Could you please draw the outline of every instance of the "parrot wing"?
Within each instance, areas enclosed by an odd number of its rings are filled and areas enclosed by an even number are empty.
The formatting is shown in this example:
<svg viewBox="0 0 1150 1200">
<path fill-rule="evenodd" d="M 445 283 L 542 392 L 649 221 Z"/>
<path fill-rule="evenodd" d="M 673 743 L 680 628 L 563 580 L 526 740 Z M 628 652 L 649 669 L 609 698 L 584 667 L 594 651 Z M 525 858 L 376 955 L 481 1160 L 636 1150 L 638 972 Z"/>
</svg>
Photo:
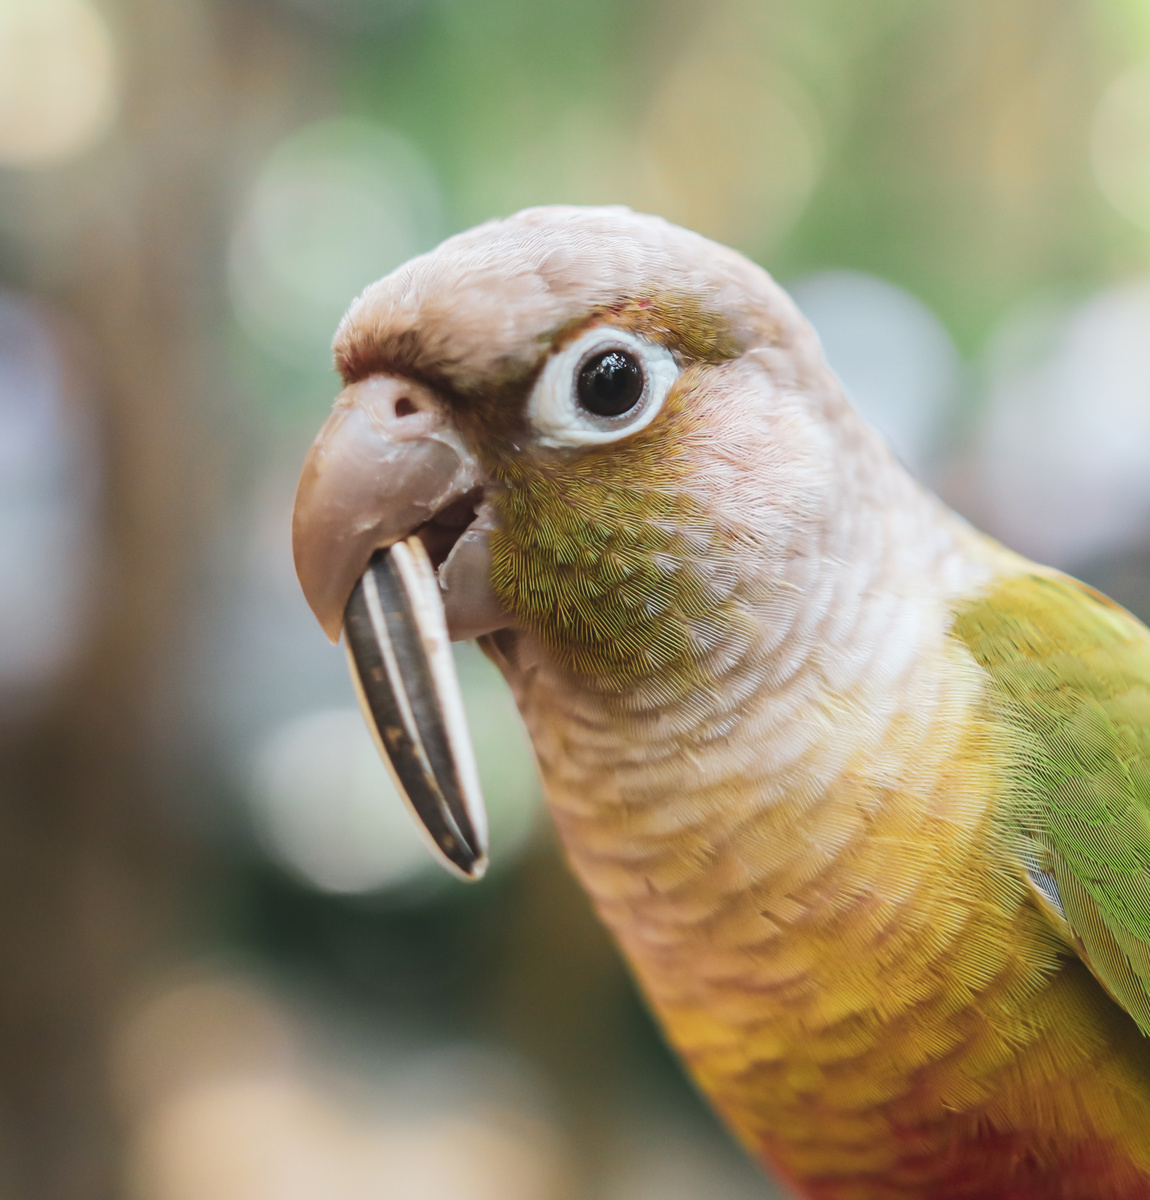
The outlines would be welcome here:
<svg viewBox="0 0 1150 1200">
<path fill-rule="evenodd" d="M 953 629 L 991 678 L 995 718 L 1010 728 L 1014 752 L 1005 813 L 1029 844 L 1026 867 L 1035 886 L 1065 923 L 1077 952 L 1114 999 L 1150 1034 L 1150 629 L 1109 599 L 1069 577 L 1034 573 L 1007 577 L 958 611 Z"/>
</svg>

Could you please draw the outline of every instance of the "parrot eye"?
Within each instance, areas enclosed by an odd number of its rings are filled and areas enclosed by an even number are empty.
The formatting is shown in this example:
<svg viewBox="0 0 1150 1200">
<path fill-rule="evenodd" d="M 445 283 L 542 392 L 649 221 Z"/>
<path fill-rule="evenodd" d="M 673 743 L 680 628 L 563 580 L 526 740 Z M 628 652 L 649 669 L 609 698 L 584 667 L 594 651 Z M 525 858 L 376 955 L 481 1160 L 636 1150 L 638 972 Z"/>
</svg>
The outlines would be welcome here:
<svg viewBox="0 0 1150 1200">
<path fill-rule="evenodd" d="M 611 442 L 645 427 L 655 418 L 680 371 L 669 349 L 626 331 L 603 325 L 592 327 L 553 356 L 544 367 L 529 401 L 528 415 L 544 444 L 559 447 Z"/>
<path fill-rule="evenodd" d="M 631 410 L 642 398 L 645 380 L 641 367 L 634 357 L 625 351 L 613 349 L 592 355 L 579 371 L 576 388 L 579 404 L 589 412 L 600 417 L 618 417 Z"/>
</svg>

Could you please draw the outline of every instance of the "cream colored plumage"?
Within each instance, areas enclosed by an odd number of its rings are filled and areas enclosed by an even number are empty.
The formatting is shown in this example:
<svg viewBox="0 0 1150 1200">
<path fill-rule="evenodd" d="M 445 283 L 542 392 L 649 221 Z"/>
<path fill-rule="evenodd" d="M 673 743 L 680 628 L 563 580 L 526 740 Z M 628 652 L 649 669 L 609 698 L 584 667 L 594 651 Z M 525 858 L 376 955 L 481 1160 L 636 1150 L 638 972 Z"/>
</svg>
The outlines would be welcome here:
<svg viewBox="0 0 1150 1200">
<path fill-rule="evenodd" d="M 766 272 L 703 238 L 625 209 L 536 209 L 461 235 L 370 288 L 350 309 L 335 342 L 348 405 L 361 407 L 389 439 L 448 425 L 473 455 L 476 483 L 446 488 L 430 519 L 350 552 L 336 573 L 311 567 L 310 550 L 334 525 L 314 497 L 340 481 L 336 434 L 322 435 L 296 520 L 301 578 L 330 629 L 373 548 L 413 530 L 438 546 L 435 513 L 466 503 L 483 516 L 471 536 L 487 557 L 435 554 L 452 621 L 471 604 L 490 617 L 481 642 L 508 678 L 533 739 L 552 811 L 569 858 L 694 1077 L 744 1142 L 812 1198 L 870 1200 L 891 1197 L 1129 1200 L 1150 1196 L 1150 1053 L 1135 1023 L 1111 997 L 1136 954 L 1129 936 L 1108 960 L 1060 909 L 1075 852 L 1044 816 L 1033 766 L 1054 744 L 1015 694 L 1065 650 L 1060 630 L 1082 613 L 1083 639 L 1127 639 L 1145 655 L 1150 690 L 1150 634 L 1074 585 L 981 537 L 911 479 L 843 397 L 808 325 Z M 585 337 L 672 352 L 677 377 L 644 420 L 579 412 L 579 390 L 545 399 L 561 417 L 557 441 L 531 425 L 555 355 Z M 413 382 L 407 417 L 360 391 L 380 376 Z M 570 408 L 571 430 L 598 430 L 596 445 L 562 432 Z M 1091 911 L 1122 924 L 1102 897 Z M 1104 662 L 1088 643 L 1083 661 Z"/>
</svg>

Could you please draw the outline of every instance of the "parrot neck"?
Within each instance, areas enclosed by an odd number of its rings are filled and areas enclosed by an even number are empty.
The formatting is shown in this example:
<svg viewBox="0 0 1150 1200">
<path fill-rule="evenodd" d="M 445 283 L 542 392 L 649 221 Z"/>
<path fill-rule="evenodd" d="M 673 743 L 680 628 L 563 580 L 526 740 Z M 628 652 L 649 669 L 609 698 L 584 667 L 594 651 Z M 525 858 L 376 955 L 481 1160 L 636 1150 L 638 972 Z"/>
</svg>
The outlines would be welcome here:
<svg viewBox="0 0 1150 1200">
<path fill-rule="evenodd" d="M 486 644 L 511 684 L 533 740 L 552 814 L 574 867 L 649 987 L 675 966 L 688 943 L 714 944 L 715 915 L 754 894 L 752 925 L 776 931 L 810 907 L 841 904 L 841 887 L 826 875 L 857 859 L 862 839 L 879 827 L 895 793 L 906 821 L 921 822 L 930 806 L 937 777 L 959 752 L 981 686 L 979 674 L 948 635 L 952 597 L 972 591 L 1007 554 L 974 532 L 899 471 L 891 484 L 900 494 L 851 496 L 848 516 L 791 545 L 754 544 L 757 530 L 742 530 L 743 553 L 717 568 L 706 562 L 698 569 L 725 578 L 724 622 L 696 620 L 684 640 L 702 648 L 693 663 L 694 685 L 684 692 L 680 671 L 671 687 L 654 670 L 620 692 L 567 670 L 540 639 L 522 631 L 497 635 Z"/>
<path fill-rule="evenodd" d="M 679 669 L 672 685 L 655 669 L 622 687 L 570 672 L 541 640 L 525 632 L 499 634 L 486 645 L 510 682 L 535 746 L 551 808 L 569 856 L 603 913 L 624 940 L 667 918 L 687 937 L 677 911 L 693 887 L 738 890 L 752 884 L 767 904 L 793 905 L 794 871 L 809 878 L 816 859 L 824 865 L 853 852 L 854 841 L 892 791 L 905 789 L 921 807 L 927 805 L 934 775 L 954 754 L 981 693 L 981 676 L 948 635 L 954 597 L 969 593 L 1014 558 L 966 526 L 899 472 L 900 495 L 858 497 L 848 519 L 804 545 L 753 548 L 754 530 L 741 531 L 742 554 L 697 570 L 725 580 L 715 611 L 690 621 L 682 641 L 697 647 L 689 691 Z M 795 859 L 799 829 L 812 857 L 800 866 Z"/>
<path fill-rule="evenodd" d="M 982 678 L 949 631 L 953 600 L 1018 560 L 971 530 L 906 479 L 903 495 L 860 499 L 837 534 L 807 548 L 749 554 L 731 593 L 739 616 L 718 639 L 708 630 L 707 668 L 690 694 L 661 696 L 655 680 L 639 680 L 628 694 L 609 696 L 556 665 L 541 642 L 522 633 L 498 638 L 491 648 L 513 687 L 536 748 L 551 809 L 567 854 L 692 1073 L 743 1140 L 798 1179 L 816 1171 L 855 1172 L 894 1150 L 889 1116 L 878 1114 L 879 1101 L 920 1096 L 924 1066 L 953 1052 L 963 1003 L 983 1004 L 980 991 L 1032 961 L 1034 979 L 1015 981 L 1010 1003 L 1035 992 L 1052 969 L 1051 941 L 1026 898 L 1021 872 L 988 873 L 984 864 L 1007 859 L 988 809 L 1000 780 L 1000 742 L 982 711 Z M 941 1095 L 922 1102 L 937 1122 L 953 1103 Z M 941 994 L 948 1015 L 931 1014 L 923 999 Z M 989 928 L 984 937 L 968 939 L 974 913 Z"/>
</svg>

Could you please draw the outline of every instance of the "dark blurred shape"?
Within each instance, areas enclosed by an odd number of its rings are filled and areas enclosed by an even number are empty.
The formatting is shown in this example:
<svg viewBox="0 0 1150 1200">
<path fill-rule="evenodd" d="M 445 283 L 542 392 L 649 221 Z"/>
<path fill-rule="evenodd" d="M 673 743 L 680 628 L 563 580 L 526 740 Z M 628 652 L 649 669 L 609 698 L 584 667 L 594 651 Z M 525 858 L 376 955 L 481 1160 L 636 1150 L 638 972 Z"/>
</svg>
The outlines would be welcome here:
<svg viewBox="0 0 1150 1200">
<path fill-rule="evenodd" d="M 164 756 L 177 733 L 159 720 L 165 651 L 184 614 L 187 577 L 194 570 L 208 473 L 191 408 L 207 385 L 214 264 L 202 247 L 223 239 L 215 219 L 234 115 L 220 105 L 218 73 L 229 52 L 243 62 L 243 45 L 215 40 L 201 5 L 180 0 L 131 0 L 119 6 L 117 61 L 125 79 L 120 125 L 101 145 L 78 142 L 39 169 L 0 175 L 0 207 L 5 238 L 20 245 L 4 271 L 10 284 L 51 301 L 77 329 L 85 378 L 75 393 L 76 413 L 59 406 L 60 429 L 74 416 L 75 459 L 47 434 L 47 457 L 26 459 L 24 521 L 90 478 L 93 462 L 103 482 L 99 500 L 84 495 L 85 543 L 97 566 L 80 597 L 86 627 L 42 712 L 0 728 L 0 1113 L 9 1129 L 6 1169 L 11 1197 L 78 1200 L 114 1194 L 120 1169 L 117 1122 L 105 1072 L 108 1023 L 131 976 L 170 940 L 177 896 L 195 848 L 171 838 L 160 815 L 172 777 Z M 18 425 L 34 434 L 37 410 L 45 419 L 44 381 L 26 366 L 47 359 L 34 329 L 16 336 L 23 375 L 16 381 Z M 40 617 L 70 595 L 66 562 L 49 568 Z M 70 42 L 38 42 L 40 54 L 70 53 Z M 38 553 L 52 553 L 48 527 L 34 539 Z M 81 21 L 97 11 L 85 0 Z"/>
</svg>

